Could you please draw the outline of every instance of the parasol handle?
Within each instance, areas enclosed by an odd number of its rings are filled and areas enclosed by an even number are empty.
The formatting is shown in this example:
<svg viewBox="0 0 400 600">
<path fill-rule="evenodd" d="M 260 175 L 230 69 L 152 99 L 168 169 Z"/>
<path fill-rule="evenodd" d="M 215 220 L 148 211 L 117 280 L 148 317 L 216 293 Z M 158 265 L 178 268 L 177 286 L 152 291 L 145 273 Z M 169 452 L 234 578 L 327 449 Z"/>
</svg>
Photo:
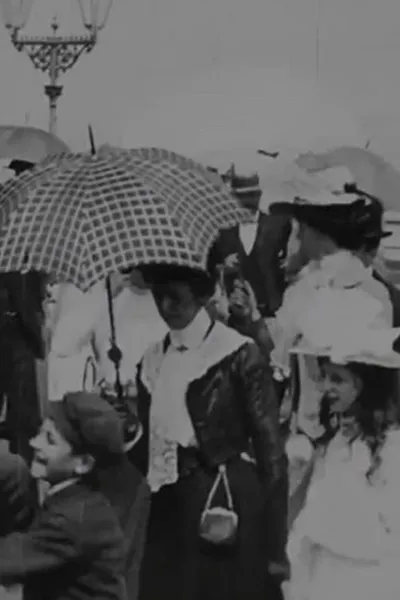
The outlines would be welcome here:
<svg viewBox="0 0 400 600">
<path fill-rule="evenodd" d="M 122 353 L 116 342 L 116 331 L 114 311 L 110 277 L 108 276 L 106 280 L 106 286 L 110 327 L 111 331 L 110 348 L 108 352 L 108 357 L 114 365 L 115 371 L 115 390 L 119 399 L 121 399 L 123 395 L 123 389 L 120 376 L 120 365 L 122 357 Z"/>
<path fill-rule="evenodd" d="M 297 433 L 298 429 L 298 425 L 300 405 L 300 397 L 301 393 L 300 384 L 301 386 L 300 377 L 300 373 L 298 361 L 297 357 L 291 355 L 291 376 L 290 389 L 291 401 L 290 422 L 291 420 L 292 433 Z"/>
</svg>

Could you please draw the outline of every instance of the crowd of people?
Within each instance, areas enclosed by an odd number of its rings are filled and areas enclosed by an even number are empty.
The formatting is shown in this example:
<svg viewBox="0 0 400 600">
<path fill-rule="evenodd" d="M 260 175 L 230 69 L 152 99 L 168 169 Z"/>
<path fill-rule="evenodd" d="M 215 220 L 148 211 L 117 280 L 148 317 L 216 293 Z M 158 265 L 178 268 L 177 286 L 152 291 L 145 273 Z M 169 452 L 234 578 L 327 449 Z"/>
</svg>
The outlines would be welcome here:
<svg viewBox="0 0 400 600">
<path fill-rule="evenodd" d="M 185 600 L 253 598 L 267 600 L 397 600 L 400 594 L 400 484 L 399 451 L 400 291 L 378 270 L 376 259 L 385 232 L 381 201 L 345 181 L 327 185 L 308 197 L 271 203 L 268 214 L 260 211 L 261 188 L 258 174 L 243 176 L 231 169 L 224 182 L 249 214 L 248 221 L 223 231 L 211 250 L 206 271 L 155 263 L 115 273 L 85 294 L 70 284 L 60 284 L 51 303 L 45 297 L 50 288 L 47 277 L 39 273 L 0 275 L 0 381 L 4 415 L 3 434 L 11 444 L 0 460 L 0 583 L 6 587 L 22 584 L 27 599 L 76 599 L 151 600 L 164 597 Z M 37 363 L 46 357 L 48 382 L 46 411 L 41 410 Z M 299 473 L 303 476 L 300 497 L 292 485 Z"/>
</svg>

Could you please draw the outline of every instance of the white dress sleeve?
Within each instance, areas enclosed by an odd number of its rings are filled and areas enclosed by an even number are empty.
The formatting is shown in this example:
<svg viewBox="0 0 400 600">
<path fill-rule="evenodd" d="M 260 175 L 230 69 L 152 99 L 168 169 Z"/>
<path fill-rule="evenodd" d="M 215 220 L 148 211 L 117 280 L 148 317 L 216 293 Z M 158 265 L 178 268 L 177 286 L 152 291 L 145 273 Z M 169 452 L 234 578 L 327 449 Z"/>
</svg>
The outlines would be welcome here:
<svg viewBox="0 0 400 600">
<path fill-rule="evenodd" d="M 64 394 L 68 392 L 82 390 L 86 363 L 89 357 L 93 357 L 92 340 L 93 331 L 98 315 L 105 311 L 107 306 L 107 298 L 103 281 L 84 294 L 77 288 L 70 284 L 63 284 L 56 304 L 54 324 L 48 358 L 48 396 L 50 400 L 61 400 Z M 93 387 L 89 381 L 88 390 Z M 96 379 L 95 373 L 92 381 Z"/>
<path fill-rule="evenodd" d="M 393 597 L 400 598 L 400 430 L 394 430 L 389 433 L 384 447 L 381 452 L 380 481 L 380 516 L 387 532 L 385 552 L 381 564 L 384 575 L 385 587 L 393 591 Z"/>
<path fill-rule="evenodd" d="M 381 452 L 380 482 L 381 486 L 380 509 L 381 516 L 384 522 L 389 535 L 389 546 L 388 550 L 389 554 L 400 556 L 400 430 L 389 431 L 385 445 Z"/>
<path fill-rule="evenodd" d="M 326 460 L 325 474 L 310 490 L 308 501 L 305 509 L 304 522 L 309 536 L 318 544 L 343 557 L 363 561 L 380 561 L 386 541 L 386 533 L 381 521 L 375 488 L 370 484 L 366 475 L 371 465 L 370 453 L 365 443 L 361 441 L 354 442 L 350 447 L 340 446 L 340 437 L 339 444 L 335 446 L 336 440 L 332 444 L 333 450 Z"/>
<path fill-rule="evenodd" d="M 51 341 L 51 352 L 59 357 L 66 356 L 70 356 L 79 353 L 83 348 L 89 344 L 96 324 L 101 316 L 107 313 L 107 297 L 104 282 L 100 282 L 92 287 L 88 292 L 84 293 L 74 286 L 70 284 L 64 284 L 61 289 L 58 297 L 55 312 L 54 324 Z"/>
<path fill-rule="evenodd" d="M 271 353 L 271 360 L 273 365 L 280 369 L 287 375 L 290 371 L 290 366 L 289 353 L 301 331 L 299 324 L 299 316 L 303 311 L 309 300 L 310 294 L 314 289 L 309 284 L 308 279 L 304 276 L 286 290 L 281 307 L 277 311 L 274 318 L 265 320 L 274 344 L 274 348 Z"/>
</svg>

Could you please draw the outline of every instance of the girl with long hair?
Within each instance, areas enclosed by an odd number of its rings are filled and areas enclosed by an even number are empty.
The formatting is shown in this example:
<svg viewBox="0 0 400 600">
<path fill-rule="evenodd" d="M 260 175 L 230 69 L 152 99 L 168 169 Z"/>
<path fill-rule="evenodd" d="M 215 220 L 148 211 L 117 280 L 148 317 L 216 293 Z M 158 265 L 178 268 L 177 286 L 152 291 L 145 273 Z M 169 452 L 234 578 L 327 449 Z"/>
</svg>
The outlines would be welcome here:
<svg viewBox="0 0 400 600">
<path fill-rule="evenodd" d="M 299 600 L 396 600 L 400 595 L 400 460 L 400 431 L 398 413 L 398 370 L 400 366 L 400 355 L 395 349 L 400 330 L 386 328 L 378 318 L 374 319 L 372 310 L 363 311 L 363 298 L 356 291 L 347 290 L 348 308 L 342 315 L 342 322 L 329 322 L 329 305 L 325 312 L 326 321 L 319 319 L 321 326 L 318 333 L 306 328 L 293 353 L 317 356 L 321 374 L 320 385 L 322 396 L 320 408 L 320 418 L 324 433 L 319 440 L 318 455 L 305 503 L 293 526 L 288 545 L 288 552 L 291 563 L 291 579 L 286 591 L 288 597 Z M 310 306 L 310 315 L 314 309 L 318 321 L 318 306 Z"/>
</svg>

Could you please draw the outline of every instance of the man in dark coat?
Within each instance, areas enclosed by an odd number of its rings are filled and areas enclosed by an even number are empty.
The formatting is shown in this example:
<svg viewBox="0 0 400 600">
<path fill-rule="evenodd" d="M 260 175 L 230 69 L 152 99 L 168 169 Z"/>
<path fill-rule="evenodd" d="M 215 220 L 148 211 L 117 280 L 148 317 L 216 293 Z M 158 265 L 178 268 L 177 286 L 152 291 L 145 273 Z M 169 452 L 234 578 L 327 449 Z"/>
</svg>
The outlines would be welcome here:
<svg viewBox="0 0 400 600">
<path fill-rule="evenodd" d="M 376 260 L 382 239 L 391 236 L 393 232 L 383 231 L 383 217 L 384 211 L 382 203 L 376 198 L 371 197 L 364 223 L 363 239 L 363 243 L 357 253 L 367 268 L 371 270 L 374 278 L 384 285 L 388 292 L 393 308 L 393 327 L 400 327 L 400 291 L 384 274 L 380 273 L 376 267 Z"/>
<path fill-rule="evenodd" d="M 222 232 L 216 248 L 216 260 L 220 263 L 225 263 L 226 269 L 225 277 L 228 295 L 231 291 L 233 282 L 237 278 L 247 281 L 253 290 L 256 300 L 259 313 L 262 318 L 272 317 L 281 304 L 285 286 L 285 277 L 282 265 L 290 232 L 290 220 L 286 217 L 262 213 L 259 209 L 262 192 L 258 175 L 254 174 L 247 177 L 237 175 L 232 168 L 230 183 L 232 191 L 244 207 L 249 210 L 249 222 L 238 225 Z M 229 324 L 238 329 L 243 329 L 240 317 L 236 315 L 232 306 Z"/>
<path fill-rule="evenodd" d="M 0 274 L 0 393 L 6 405 L 6 435 L 10 442 L 10 450 L 21 455 L 29 464 L 32 454 L 28 441 L 36 434 L 40 422 L 40 402 L 37 389 L 36 360 L 44 358 L 44 345 L 42 333 L 43 314 L 42 310 L 43 278 L 40 274 L 33 272 L 23 274 L 14 272 Z"/>
<path fill-rule="evenodd" d="M 42 305 L 44 297 L 44 276 L 36 272 L 21 273 L 13 272 L 0 274 L 0 404 L 6 407 L 6 418 L 4 436 L 10 440 L 10 450 L 21 455 L 29 464 L 32 454 L 28 441 L 36 434 L 41 420 L 40 402 L 37 383 L 36 359 L 44 359 L 45 351 L 43 333 L 44 315 Z M 10 164 L 10 169 L 14 170 L 17 176 L 34 166 L 31 162 L 13 160 Z"/>
<path fill-rule="evenodd" d="M 400 290 L 388 279 L 376 270 L 374 270 L 373 275 L 376 279 L 384 285 L 388 291 L 393 308 L 393 327 L 400 327 Z"/>
</svg>

